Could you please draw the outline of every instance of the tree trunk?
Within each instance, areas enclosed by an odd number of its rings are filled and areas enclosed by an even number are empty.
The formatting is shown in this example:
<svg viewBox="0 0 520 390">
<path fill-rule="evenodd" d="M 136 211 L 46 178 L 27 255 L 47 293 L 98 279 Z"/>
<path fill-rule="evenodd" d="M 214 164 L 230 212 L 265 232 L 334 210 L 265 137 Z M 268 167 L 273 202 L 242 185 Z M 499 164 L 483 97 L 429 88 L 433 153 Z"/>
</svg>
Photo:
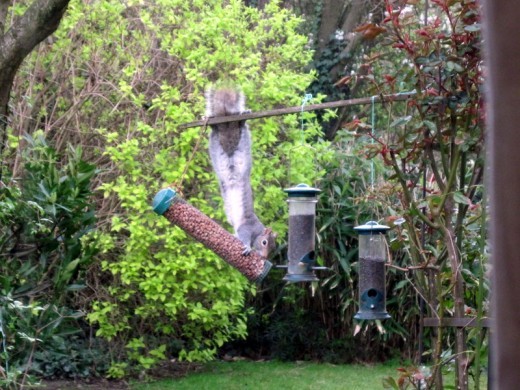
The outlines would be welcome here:
<svg viewBox="0 0 520 390">
<path fill-rule="evenodd" d="M 8 7 L 13 4 L 11 0 L 0 0 L 0 157 L 2 153 L 6 139 L 6 132 L 8 120 L 8 104 L 11 90 L 16 73 L 24 58 L 42 41 L 57 29 L 70 0 L 35 0 L 22 15 L 14 17 L 12 24 L 8 28 L 7 21 Z"/>
<path fill-rule="evenodd" d="M 343 31 L 347 44 L 341 55 L 345 58 L 357 48 L 362 42 L 360 36 L 353 33 L 354 29 L 365 19 L 372 8 L 372 3 L 365 0 L 351 0 L 347 2 L 335 0 L 328 0 L 323 2 L 320 26 L 317 36 L 317 49 L 315 55 L 315 60 L 319 60 L 323 51 L 327 48 L 330 43 L 330 38 L 335 31 L 339 30 Z M 331 120 L 325 127 L 326 139 L 333 140 L 338 130 L 350 111 L 346 106 L 337 110 L 337 117 Z M 329 70 L 330 78 L 334 82 L 345 76 L 345 63 L 340 63 Z M 352 92 L 351 96 L 355 96 Z"/>
<path fill-rule="evenodd" d="M 317 49 L 315 54 L 315 58 L 319 58 L 321 56 L 321 52 L 329 45 L 329 40 L 331 35 L 342 26 L 346 8 L 345 1 L 339 0 L 323 0 L 322 11 L 320 17 L 320 25 L 317 34 Z"/>
</svg>

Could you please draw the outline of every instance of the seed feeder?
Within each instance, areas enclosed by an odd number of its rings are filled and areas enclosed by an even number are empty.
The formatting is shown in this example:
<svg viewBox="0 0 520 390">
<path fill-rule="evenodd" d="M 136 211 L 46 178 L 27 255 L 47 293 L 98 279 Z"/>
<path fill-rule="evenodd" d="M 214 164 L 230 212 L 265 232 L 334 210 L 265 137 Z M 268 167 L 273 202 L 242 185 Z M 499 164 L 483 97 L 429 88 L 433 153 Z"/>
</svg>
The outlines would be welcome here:
<svg viewBox="0 0 520 390">
<path fill-rule="evenodd" d="M 287 275 L 282 279 L 291 282 L 296 282 L 319 281 L 313 270 L 328 268 L 324 267 L 315 267 L 316 256 L 315 251 L 315 214 L 317 199 L 317 195 L 321 190 L 316 188 L 312 188 L 305 184 L 301 184 L 284 190 L 288 195 L 289 212 L 288 265 L 283 267 L 287 267 Z"/>
<path fill-rule="evenodd" d="M 272 265 L 269 261 L 253 251 L 247 255 L 243 254 L 244 247 L 241 241 L 222 227 L 216 222 L 196 208 L 188 203 L 178 195 L 174 189 L 170 188 L 166 188 L 158 192 L 153 201 L 153 208 L 156 213 L 163 216 L 173 224 L 178 226 L 193 238 L 215 253 L 229 264 L 235 268 L 245 276 L 252 282 L 261 283 L 269 271 Z"/>
<path fill-rule="evenodd" d="M 353 228 L 359 233 L 359 310 L 354 317 L 355 319 L 366 320 L 388 319 L 390 316 L 386 311 L 385 265 L 387 249 L 385 237 L 386 231 L 390 229 L 388 226 L 380 225 L 374 221 L 370 221 L 363 225 Z"/>
</svg>

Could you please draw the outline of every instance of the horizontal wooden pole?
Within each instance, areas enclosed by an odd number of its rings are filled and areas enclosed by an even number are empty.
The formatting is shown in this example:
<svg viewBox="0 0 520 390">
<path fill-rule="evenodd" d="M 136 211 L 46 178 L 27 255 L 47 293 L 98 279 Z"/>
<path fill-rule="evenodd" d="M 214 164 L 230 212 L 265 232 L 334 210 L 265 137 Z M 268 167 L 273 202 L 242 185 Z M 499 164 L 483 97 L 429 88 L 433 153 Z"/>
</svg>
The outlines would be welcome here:
<svg viewBox="0 0 520 390">
<path fill-rule="evenodd" d="M 381 95 L 365 98 L 360 98 L 315 104 L 300 106 L 282 108 L 264 111 L 253 112 L 237 115 L 217 117 L 213 117 L 180 125 L 179 128 L 181 129 L 224 123 L 254 119 L 265 117 L 276 116 L 291 114 L 302 112 L 336 108 L 342 107 L 375 103 L 381 103 L 395 101 L 401 101 L 406 100 L 415 95 L 415 92 L 405 92 L 407 93 L 402 93 L 387 95 Z"/>
<path fill-rule="evenodd" d="M 468 317 L 458 318 L 453 317 L 449 318 L 442 318 L 442 320 L 438 318 L 423 318 L 423 325 L 426 327 L 441 327 L 439 326 L 448 327 L 463 327 L 461 328 L 470 327 L 491 327 L 491 319 L 487 318 L 481 319 L 480 324 L 477 318 L 473 317 Z"/>
</svg>

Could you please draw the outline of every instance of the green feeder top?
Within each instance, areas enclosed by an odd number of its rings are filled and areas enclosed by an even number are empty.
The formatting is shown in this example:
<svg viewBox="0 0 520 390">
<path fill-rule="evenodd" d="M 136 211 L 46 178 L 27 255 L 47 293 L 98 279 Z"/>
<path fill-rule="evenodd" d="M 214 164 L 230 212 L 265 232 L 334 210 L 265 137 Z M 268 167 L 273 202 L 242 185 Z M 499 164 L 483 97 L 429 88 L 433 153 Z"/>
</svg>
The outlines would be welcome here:
<svg viewBox="0 0 520 390">
<path fill-rule="evenodd" d="M 386 233 L 386 231 L 390 229 L 390 227 L 385 225 L 380 225 L 375 221 L 370 221 L 366 223 L 366 224 L 354 227 L 355 230 L 360 234 L 384 233 Z"/>
<path fill-rule="evenodd" d="M 176 195 L 176 191 L 171 188 L 166 188 L 159 191 L 155 196 L 153 200 L 153 204 L 152 204 L 154 212 L 160 215 L 164 214 L 167 211 Z"/>
<path fill-rule="evenodd" d="M 310 187 L 309 185 L 302 183 L 294 187 L 284 189 L 285 192 L 287 192 L 289 197 L 313 197 L 317 195 L 321 190 L 317 188 Z"/>
</svg>

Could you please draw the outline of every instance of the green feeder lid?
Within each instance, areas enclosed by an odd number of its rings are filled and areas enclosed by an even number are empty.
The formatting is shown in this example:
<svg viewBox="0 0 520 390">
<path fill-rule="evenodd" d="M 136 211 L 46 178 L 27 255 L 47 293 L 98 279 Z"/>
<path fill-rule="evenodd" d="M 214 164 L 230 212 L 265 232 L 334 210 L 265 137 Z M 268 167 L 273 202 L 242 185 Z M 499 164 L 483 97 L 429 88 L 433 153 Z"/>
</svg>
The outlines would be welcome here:
<svg viewBox="0 0 520 390">
<path fill-rule="evenodd" d="M 317 195 L 321 190 L 317 188 L 310 187 L 309 185 L 302 183 L 294 187 L 284 189 L 285 192 L 287 192 L 289 197 L 313 197 Z"/>
<path fill-rule="evenodd" d="M 380 225 L 375 221 L 370 221 L 366 223 L 366 224 L 354 227 L 355 230 L 360 234 L 384 233 L 388 230 L 390 229 L 390 227 L 385 225 Z"/>
<path fill-rule="evenodd" d="M 167 211 L 176 195 L 176 191 L 170 188 L 166 188 L 159 191 L 156 195 L 153 200 L 153 204 L 152 204 L 154 212 L 160 215 L 164 214 Z"/>
</svg>

